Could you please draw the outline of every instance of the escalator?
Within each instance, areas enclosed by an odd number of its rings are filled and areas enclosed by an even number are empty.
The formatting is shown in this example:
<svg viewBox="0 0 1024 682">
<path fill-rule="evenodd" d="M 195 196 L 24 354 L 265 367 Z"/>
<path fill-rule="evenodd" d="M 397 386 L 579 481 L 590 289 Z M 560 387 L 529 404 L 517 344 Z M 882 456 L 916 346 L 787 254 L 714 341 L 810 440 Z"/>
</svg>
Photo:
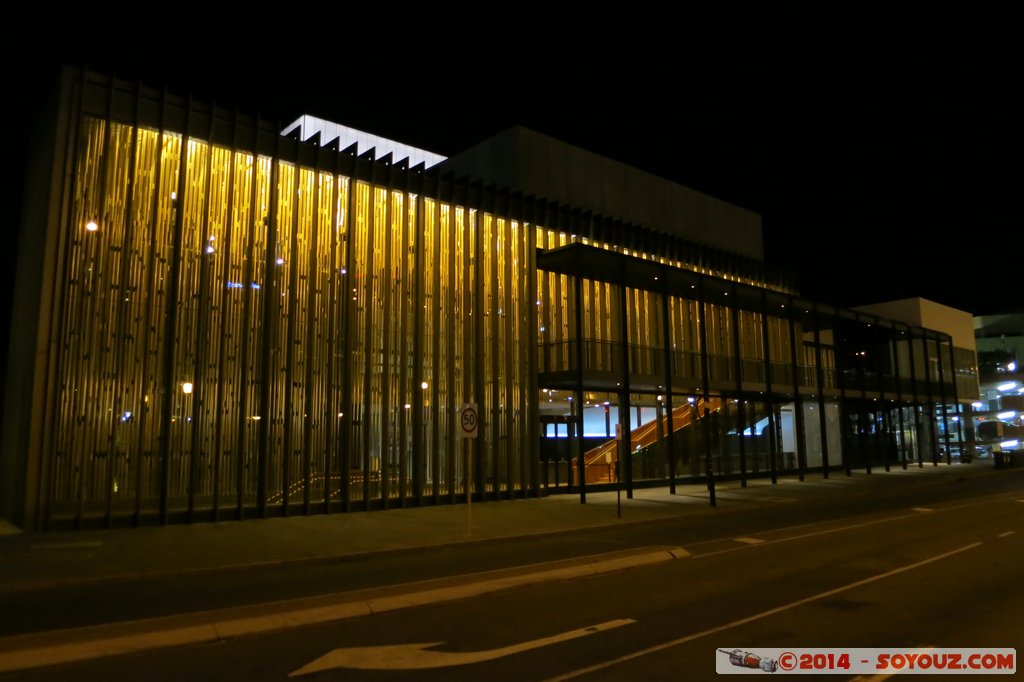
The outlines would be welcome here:
<svg viewBox="0 0 1024 682">
<path fill-rule="evenodd" d="M 645 450 L 660 440 L 659 435 L 667 433 L 668 429 L 677 432 L 700 421 L 705 411 L 705 405 L 709 415 L 718 412 L 722 406 L 722 400 L 718 398 L 711 398 L 706 402 L 701 398 L 694 403 L 687 402 L 673 409 L 671 418 L 667 416 L 653 420 L 630 431 L 630 445 L 635 450 Z M 587 484 L 614 483 L 620 449 L 620 438 L 616 437 L 583 453 Z"/>
</svg>

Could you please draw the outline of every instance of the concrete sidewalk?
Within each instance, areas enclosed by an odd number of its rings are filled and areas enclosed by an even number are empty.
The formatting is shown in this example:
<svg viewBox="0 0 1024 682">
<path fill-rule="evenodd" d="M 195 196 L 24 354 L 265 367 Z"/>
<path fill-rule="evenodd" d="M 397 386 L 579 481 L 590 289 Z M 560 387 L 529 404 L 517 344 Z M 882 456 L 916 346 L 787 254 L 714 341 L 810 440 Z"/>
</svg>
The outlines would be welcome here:
<svg viewBox="0 0 1024 682">
<path fill-rule="evenodd" d="M 34 589 L 109 581 L 134 580 L 255 567 L 338 561 L 353 557 L 521 537 L 564 534 L 623 524 L 643 523 L 683 516 L 720 514 L 770 503 L 789 502 L 917 482 L 935 482 L 991 473 L 991 463 L 972 464 L 876 471 L 870 475 L 858 470 L 851 478 L 837 471 L 825 480 L 819 472 L 802 481 L 786 476 L 773 486 L 768 479 L 751 480 L 745 489 L 735 480 L 716 485 L 718 506 L 710 507 L 705 485 L 678 485 L 676 495 L 670 495 L 667 487 L 637 489 L 632 500 L 621 494 L 621 519 L 617 514 L 617 492 L 587 493 L 587 505 L 580 504 L 578 495 L 559 495 L 521 500 L 472 504 L 472 532 L 466 505 L 456 505 L 217 523 L 49 533 L 21 533 L 10 527 L 0 538 L 0 594 Z"/>
</svg>

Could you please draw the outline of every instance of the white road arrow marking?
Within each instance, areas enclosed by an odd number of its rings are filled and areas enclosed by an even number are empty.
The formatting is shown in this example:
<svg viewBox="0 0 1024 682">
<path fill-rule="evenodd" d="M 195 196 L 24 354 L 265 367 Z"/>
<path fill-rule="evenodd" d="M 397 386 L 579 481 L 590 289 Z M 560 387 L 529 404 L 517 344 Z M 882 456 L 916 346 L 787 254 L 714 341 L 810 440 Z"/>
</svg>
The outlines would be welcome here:
<svg viewBox="0 0 1024 682">
<path fill-rule="evenodd" d="M 448 652 L 430 650 L 445 642 L 400 644 L 336 649 L 291 673 L 289 678 L 335 668 L 374 670 L 409 670 L 435 668 L 463 665 L 491 660 L 565 641 L 583 637 L 603 631 L 634 623 L 634 619 L 618 619 L 596 625 L 497 649 L 473 652 Z"/>
</svg>

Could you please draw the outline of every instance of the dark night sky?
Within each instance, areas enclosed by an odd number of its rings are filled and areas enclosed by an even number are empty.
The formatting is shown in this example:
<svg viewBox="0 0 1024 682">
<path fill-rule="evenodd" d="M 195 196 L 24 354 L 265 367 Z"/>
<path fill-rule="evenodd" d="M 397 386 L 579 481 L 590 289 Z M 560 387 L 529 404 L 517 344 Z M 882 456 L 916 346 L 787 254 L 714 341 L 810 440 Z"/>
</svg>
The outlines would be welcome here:
<svg viewBox="0 0 1024 682">
<path fill-rule="evenodd" d="M 714 9 L 683 11 L 679 21 L 659 13 L 587 18 L 582 25 L 553 24 L 518 9 L 504 8 L 498 25 L 459 26 L 383 8 L 367 27 L 324 16 L 241 25 L 229 32 L 185 12 L 144 16 L 73 14 L 2 29 L 7 146 L 16 145 L 3 159 L 5 204 L 18 205 L 15 187 L 23 172 L 26 132 L 61 63 L 85 64 L 284 122 L 306 112 L 449 155 L 516 122 L 762 213 L 768 263 L 797 271 L 805 296 L 846 306 L 919 295 L 978 314 L 1018 307 L 1022 156 L 1020 11 L 999 7 L 901 8 L 866 3 L 768 6 L 761 3 L 716 4 Z"/>
</svg>

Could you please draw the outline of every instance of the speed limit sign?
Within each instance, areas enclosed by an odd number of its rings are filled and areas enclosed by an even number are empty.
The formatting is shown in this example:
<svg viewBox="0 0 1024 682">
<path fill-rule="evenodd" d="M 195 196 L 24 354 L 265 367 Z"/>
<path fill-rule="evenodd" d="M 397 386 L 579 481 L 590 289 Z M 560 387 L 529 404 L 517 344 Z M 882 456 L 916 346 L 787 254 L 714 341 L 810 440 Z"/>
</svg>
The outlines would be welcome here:
<svg viewBox="0 0 1024 682">
<path fill-rule="evenodd" d="M 478 427 L 478 411 L 476 403 L 467 403 L 462 406 L 460 413 L 460 433 L 462 437 L 473 438 L 477 437 Z"/>
</svg>

